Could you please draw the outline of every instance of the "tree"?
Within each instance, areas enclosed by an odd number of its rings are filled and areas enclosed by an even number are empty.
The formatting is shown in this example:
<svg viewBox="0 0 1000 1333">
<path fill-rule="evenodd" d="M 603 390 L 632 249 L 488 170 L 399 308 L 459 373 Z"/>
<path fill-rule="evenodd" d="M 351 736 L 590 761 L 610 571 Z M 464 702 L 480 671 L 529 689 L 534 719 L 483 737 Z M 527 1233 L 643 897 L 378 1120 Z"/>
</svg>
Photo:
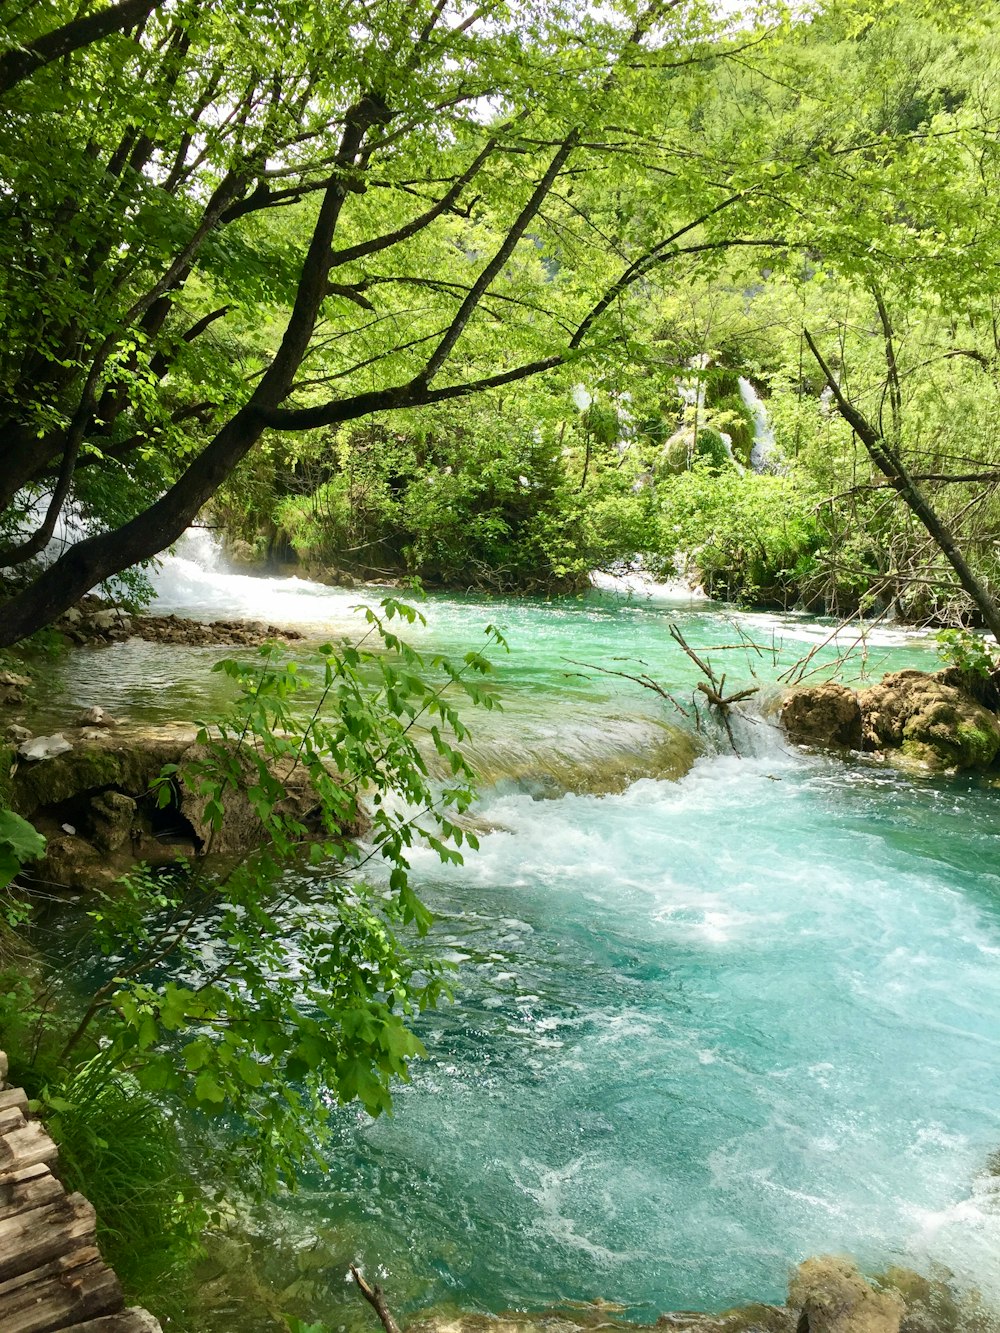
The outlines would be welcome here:
<svg viewBox="0 0 1000 1333">
<path fill-rule="evenodd" d="M 562 4 L 511 19 L 499 5 L 464 13 L 440 0 L 409 6 L 319 8 L 302 0 L 231 1 L 207 7 L 185 2 L 23 77 L 0 104 L 6 315 L 0 338 L 6 448 L 0 466 L 0 509 L 8 539 L 0 561 L 15 589 L 4 606 L 0 645 L 13 643 L 51 620 L 89 588 L 170 545 L 267 431 L 304 432 L 384 411 L 445 402 L 542 373 L 599 346 L 603 322 L 656 267 L 686 251 L 735 242 L 712 229 L 736 200 L 728 186 L 687 170 L 675 200 L 632 220 L 632 238 L 609 247 L 570 197 L 576 177 L 592 173 L 621 190 L 640 159 L 663 156 L 684 126 L 705 62 L 726 52 L 698 0 L 657 0 L 596 15 Z M 116 494 L 119 519 L 78 541 L 47 570 L 35 562 L 73 496 L 99 520 L 101 484 Z"/>
<path fill-rule="evenodd" d="M 878 503 L 880 519 L 867 530 L 872 545 L 885 547 L 884 581 L 871 569 L 871 585 L 922 586 L 930 594 L 910 601 L 928 614 L 973 615 L 996 634 L 1000 629 L 996 560 L 998 463 L 994 429 L 998 384 L 996 269 L 1000 238 L 992 202 L 998 183 L 996 43 L 988 17 L 978 12 L 962 20 L 944 6 L 926 5 L 906 12 L 864 4 L 830 7 L 782 46 L 782 86 L 754 71 L 744 75 L 738 91 L 741 118 L 720 98 L 706 134 L 718 155 L 736 152 L 734 133 L 772 148 L 772 183 L 738 207 L 757 215 L 738 218 L 744 236 L 781 233 L 788 243 L 751 290 L 759 327 L 786 322 L 785 346 L 775 349 L 767 378 L 808 406 L 817 455 L 802 461 L 831 496 L 826 506 L 857 518 L 856 499 L 894 493 L 906 508 Z M 834 454 L 830 415 L 848 425 Z M 817 401 L 822 390 L 830 400 L 829 414 Z"/>
</svg>

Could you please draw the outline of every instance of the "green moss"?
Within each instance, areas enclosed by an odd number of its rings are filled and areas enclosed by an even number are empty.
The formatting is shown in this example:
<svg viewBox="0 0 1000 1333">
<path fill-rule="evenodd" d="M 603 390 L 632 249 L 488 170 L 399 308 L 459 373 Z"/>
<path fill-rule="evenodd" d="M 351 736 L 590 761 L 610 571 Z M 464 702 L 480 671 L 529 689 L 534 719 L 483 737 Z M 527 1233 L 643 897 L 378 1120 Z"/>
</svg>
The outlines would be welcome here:
<svg viewBox="0 0 1000 1333">
<path fill-rule="evenodd" d="M 726 366 L 714 366 L 709 368 L 705 375 L 705 401 L 708 406 L 721 406 L 724 400 L 734 397 L 739 398 L 739 371 Z"/>
<path fill-rule="evenodd" d="M 968 767 L 988 767 L 996 758 L 998 747 L 998 739 L 995 733 L 986 728 L 970 722 L 960 722 L 955 730 L 962 750 L 962 764 Z"/>
<path fill-rule="evenodd" d="M 82 793 L 113 786 L 135 795 L 143 794 L 166 760 L 159 748 L 137 745 L 113 749 L 98 746 L 78 747 L 67 753 L 42 761 L 21 764 L 13 777 L 10 793 L 11 808 L 27 818 L 40 807 L 55 805 Z"/>
<path fill-rule="evenodd" d="M 922 741 L 907 738 L 902 742 L 899 752 L 904 758 L 921 765 L 936 769 L 942 769 L 954 765 L 954 756 L 944 755 L 940 751 Z"/>
<path fill-rule="evenodd" d="M 730 436 L 734 455 L 745 466 L 749 466 L 755 437 L 755 425 L 753 416 L 737 392 L 721 398 L 716 404 L 713 413 L 713 421 L 717 428 Z"/>
<path fill-rule="evenodd" d="M 699 430 L 695 445 L 695 456 L 707 461 L 713 471 L 720 471 L 730 467 L 731 463 L 725 444 L 719 431 L 708 427 Z"/>
</svg>

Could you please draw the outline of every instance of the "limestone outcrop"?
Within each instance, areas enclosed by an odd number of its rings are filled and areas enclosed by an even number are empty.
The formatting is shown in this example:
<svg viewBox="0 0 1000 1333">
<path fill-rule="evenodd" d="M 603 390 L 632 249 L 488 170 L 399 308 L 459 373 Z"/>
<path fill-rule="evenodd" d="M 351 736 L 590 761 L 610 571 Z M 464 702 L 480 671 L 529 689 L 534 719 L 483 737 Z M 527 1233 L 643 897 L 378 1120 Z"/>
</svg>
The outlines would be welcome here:
<svg viewBox="0 0 1000 1333">
<path fill-rule="evenodd" d="M 109 605 L 93 595 L 89 595 L 64 613 L 54 627 L 76 645 L 101 646 L 123 641 L 134 637 L 149 641 L 188 646 L 258 646 L 270 640 L 299 641 L 304 637 L 300 632 L 259 621 L 231 619 L 205 622 L 175 615 L 129 614 L 119 607 Z M 0 702 L 21 702 L 21 698 L 4 699 L 3 680 L 0 676 Z M 22 688 L 28 682 L 22 678 L 17 678 Z"/>
<path fill-rule="evenodd" d="M 821 747 L 839 747 L 856 750 L 862 746 L 862 712 L 858 697 L 855 692 L 842 685 L 831 682 L 816 686 L 795 690 L 786 697 L 781 706 L 780 719 L 788 737 L 797 744 Z"/>
<path fill-rule="evenodd" d="M 47 839 L 46 857 L 27 866 L 23 877 L 78 891 L 109 885 L 140 861 L 155 866 L 207 856 L 235 857 L 262 845 L 262 824 L 247 792 L 258 779 L 256 763 L 247 752 L 238 759 L 243 780 L 238 788 L 224 792 L 222 827 L 213 831 L 206 813 L 207 797 L 184 780 L 184 770 L 206 757 L 193 725 L 134 726 L 126 724 L 98 727 L 91 724 L 59 733 L 67 748 L 54 752 L 41 748 L 49 757 L 28 758 L 22 745 L 7 783 L 6 798 L 12 809 L 30 820 Z M 283 783 L 288 794 L 279 809 L 294 816 L 309 833 L 319 833 L 319 804 L 304 769 L 289 764 L 272 766 L 273 775 Z M 167 805 L 161 806 L 150 787 L 165 765 L 177 765 Z M 361 831 L 359 825 L 341 830 L 347 838 Z"/>
<path fill-rule="evenodd" d="M 990 769 L 1000 755 L 1000 718 L 945 672 L 931 674 L 912 669 L 886 675 L 880 683 L 857 692 L 835 683 L 799 687 L 788 694 L 781 705 L 780 718 L 787 735 L 794 743 L 822 748 L 856 750 L 878 753 L 906 766 L 919 766 L 933 771 Z"/>
<path fill-rule="evenodd" d="M 898 1333 L 906 1305 L 895 1290 L 876 1291 L 862 1276 L 852 1261 L 845 1257 L 826 1255 L 808 1259 L 799 1265 L 789 1284 L 789 1305 L 801 1311 L 799 1327 L 805 1326 L 809 1333 Z"/>
<path fill-rule="evenodd" d="M 899 749 L 904 756 L 934 768 L 985 769 L 991 765 L 1000 750 L 1000 719 L 961 689 L 942 680 L 939 676 L 911 670 L 888 674 L 880 684 L 861 692 L 859 699 L 863 717 L 863 748 L 870 750 Z"/>
</svg>

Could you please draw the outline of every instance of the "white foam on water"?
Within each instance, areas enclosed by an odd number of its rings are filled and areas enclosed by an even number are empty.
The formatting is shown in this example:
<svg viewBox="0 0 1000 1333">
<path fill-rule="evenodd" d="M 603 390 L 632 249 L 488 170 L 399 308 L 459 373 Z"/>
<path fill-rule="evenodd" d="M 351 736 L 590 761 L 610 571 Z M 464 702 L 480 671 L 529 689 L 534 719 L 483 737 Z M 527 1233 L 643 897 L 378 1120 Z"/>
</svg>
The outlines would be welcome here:
<svg viewBox="0 0 1000 1333">
<path fill-rule="evenodd" d="M 681 576 L 669 581 L 657 581 L 645 570 L 638 566 L 619 574 L 597 571 L 592 572 L 590 576 L 591 583 L 598 591 L 624 598 L 667 604 L 679 604 L 704 603 L 709 599 L 702 589 L 692 586 L 690 582 Z"/>
<path fill-rule="evenodd" d="M 158 613 L 178 613 L 195 618 L 246 619 L 317 631 L 357 629 L 360 622 L 351 607 L 378 600 L 368 591 L 335 588 L 301 578 L 268 578 L 236 573 L 227 567 L 219 542 L 205 529 L 190 529 L 149 576 L 156 595 L 152 610 Z"/>
</svg>

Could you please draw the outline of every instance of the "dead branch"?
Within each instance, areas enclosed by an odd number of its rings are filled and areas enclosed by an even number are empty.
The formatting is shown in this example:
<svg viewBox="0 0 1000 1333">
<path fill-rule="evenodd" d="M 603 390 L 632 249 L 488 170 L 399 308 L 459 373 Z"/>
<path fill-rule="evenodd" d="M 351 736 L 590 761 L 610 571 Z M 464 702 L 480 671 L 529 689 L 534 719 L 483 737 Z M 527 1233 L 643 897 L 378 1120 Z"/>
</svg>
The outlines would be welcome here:
<svg viewBox="0 0 1000 1333">
<path fill-rule="evenodd" d="M 377 1285 L 373 1286 L 367 1283 L 357 1266 L 352 1264 L 350 1268 L 351 1275 L 365 1299 L 374 1309 L 386 1333 L 401 1333 L 400 1329 L 389 1310 L 385 1301 L 382 1288 Z"/>
<path fill-rule="evenodd" d="M 675 697 L 666 690 L 653 678 L 645 673 L 640 676 L 599 666 L 599 665 L 566 658 L 566 661 L 600 673 L 630 680 L 644 687 L 653 691 L 672 704 L 678 712 L 687 717 L 687 711 L 678 702 Z"/>
<path fill-rule="evenodd" d="M 754 695 L 759 692 L 759 687 L 751 687 L 726 696 L 724 692 L 725 686 L 725 674 L 718 678 L 711 664 L 706 662 L 690 647 L 676 623 L 671 623 L 669 627 L 671 636 L 675 641 L 706 677 L 706 681 L 699 682 L 696 688 L 716 710 L 723 723 L 731 747 L 735 755 L 740 756 L 731 724 L 729 714 L 733 705 Z"/>
</svg>

